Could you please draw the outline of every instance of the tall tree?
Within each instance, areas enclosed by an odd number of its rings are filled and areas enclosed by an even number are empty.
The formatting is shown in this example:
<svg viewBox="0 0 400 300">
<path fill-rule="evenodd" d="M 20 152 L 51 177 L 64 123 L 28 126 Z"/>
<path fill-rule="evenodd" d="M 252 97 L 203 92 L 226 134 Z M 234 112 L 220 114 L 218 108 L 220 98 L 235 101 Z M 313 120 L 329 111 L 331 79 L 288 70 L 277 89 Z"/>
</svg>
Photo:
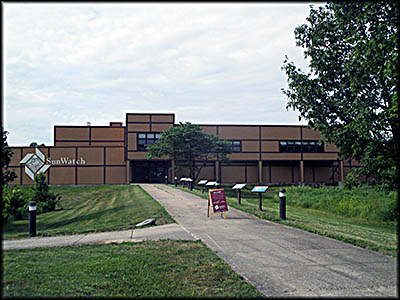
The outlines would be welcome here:
<svg viewBox="0 0 400 300">
<path fill-rule="evenodd" d="M 227 142 L 218 139 L 218 137 L 214 135 L 204 133 L 199 125 L 193 124 L 189 122 L 184 123 L 180 122 L 178 126 L 173 127 L 168 130 L 163 132 L 160 139 L 155 143 L 147 146 L 146 158 L 164 157 L 166 159 L 179 160 L 183 160 L 189 171 L 189 176 L 195 181 L 198 177 L 202 168 L 206 165 L 206 162 L 218 155 L 220 160 L 225 160 L 228 154 L 229 154 L 233 151 Z"/>
<path fill-rule="evenodd" d="M 5 185 L 14 180 L 17 176 L 14 171 L 8 169 L 10 164 L 13 153 L 11 149 L 9 149 L 7 141 L 7 138 L 8 132 L 3 129 L 1 126 L 2 130 L 2 134 L 1 153 L 1 172 L 2 170 L 1 179 L 1 189 Z"/>
<path fill-rule="evenodd" d="M 398 36 L 397 32 L 398 12 L 398 3 L 389 1 L 368 2 L 345 1 L 341 2 L 329 2 L 323 7 L 316 9 L 312 6 L 306 23 L 295 28 L 296 45 L 305 48 L 304 57 L 309 59 L 310 72 L 305 73 L 286 57 L 282 68 L 288 77 L 288 89 L 282 91 L 288 98 L 287 109 L 292 108 L 300 112 L 300 116 L 308 120 L 309 126 L 320 131 L 328 142 L 332 142 L 340 148 L 341 156 L 346 159 L 357 159 L 362 165 L 358 173 L 366 176 L 378 183 L 391 189 L 398 188 L 399 139 L 398 92 Z"/>
</svg>

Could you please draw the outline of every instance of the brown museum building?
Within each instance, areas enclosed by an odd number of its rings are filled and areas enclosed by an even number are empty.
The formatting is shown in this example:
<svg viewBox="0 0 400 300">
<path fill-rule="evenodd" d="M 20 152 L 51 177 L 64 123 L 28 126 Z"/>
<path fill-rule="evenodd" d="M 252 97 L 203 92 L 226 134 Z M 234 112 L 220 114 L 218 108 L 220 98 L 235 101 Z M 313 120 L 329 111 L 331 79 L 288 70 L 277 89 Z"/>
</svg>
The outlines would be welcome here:
<svg viewBox="0 0 400 300">
<path fill-rule="evenodd" d="M 168 176 L 168 182 L 173 182 L 175 177 L 187 177 L 189 172 L 180 166 L 182 162 L 159 159 L 145 159 L 146 145 L 156 142 L 163 131 L 177 125 L 174 114 L 148 113 L 127 113 L 124 127 L 122 122 L 110 122 L 108 126 L 54 126 L 54 146 L 36 147 L 10 147 L 14 153 L 10 166 L 18 176 L 12 184 L 32 185 L 34 175 L 43 171 L 50 185 L 84 185 L 123 184 L 149 182 L 165 182 L 165 176 Z M 359 166 L 353 161 L 338 160 L 338 150 L 333 144 L 320 144 L 320 133 L 305 126 L 285 125 L 229 125 L 207 124 L 201 126 L 205 132 L 217 135 L 220 139 L 230 141 L 233 153 L 228 155 L 229 161 L 224 162 L 217 159 L 208 162 L 202 170 L 198 179 L 214 180 L 223 184 L 238 183 L 261 184 L 315 183 L 336 184 L 344 179 L 350 168 Z"/>
</svg>

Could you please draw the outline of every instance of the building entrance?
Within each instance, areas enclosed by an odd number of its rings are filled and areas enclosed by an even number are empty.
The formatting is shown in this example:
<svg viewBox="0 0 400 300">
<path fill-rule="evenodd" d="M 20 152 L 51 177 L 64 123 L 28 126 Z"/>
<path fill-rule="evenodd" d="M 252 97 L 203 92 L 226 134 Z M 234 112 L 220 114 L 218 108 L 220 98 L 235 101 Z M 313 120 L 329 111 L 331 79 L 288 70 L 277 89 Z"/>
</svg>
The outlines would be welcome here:
<svg viewBox="0 0 400 300">
<path fill-rule="evenodd" d="M 168 171 L 168 162 L 164 161 L 130 161 L 131 177 L 131 183 L 165 183 L 165 177 Z"/>
</svg>

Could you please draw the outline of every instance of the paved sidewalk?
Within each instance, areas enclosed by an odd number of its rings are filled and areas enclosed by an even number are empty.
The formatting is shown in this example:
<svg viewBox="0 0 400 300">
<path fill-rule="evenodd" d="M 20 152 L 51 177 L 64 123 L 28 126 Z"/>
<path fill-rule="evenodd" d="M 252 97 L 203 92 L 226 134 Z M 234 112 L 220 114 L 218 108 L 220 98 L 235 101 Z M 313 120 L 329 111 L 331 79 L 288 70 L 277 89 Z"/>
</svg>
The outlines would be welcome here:
<svg viewBox="0 0 400 300">
<path fill-rule="evenodd" d="M 207 218 L 207 200 L 166 185 L 142 184 L 143 188 L 166 209 L 179 224 L 196 238 L 200 239 L 230 265 L 233 269 L 261 291 L 265 295 L 271 297 L 306 296 L 340 296 L 353 297 L 362 296 L 385 297 L 398 297 L 397 287 L 397 260 L 384 255 L 335 240 L 293 228 L 259 219 L 253 216 L 230 207 L 225 220 L 217 215 L 211 220 Z"/>
<path fill-rule="evenodd" d="M 162 239 L 183 240 L 196 240 L 193 236 L 178 224 L 174 223 L 160 226 L 154 226 L 146 228 L 138 228 L 129 230 L 94 233 L 70 235 L 65 236 L 43 237 L 38 237 L 14 240 L 3 240 L 3 250 L 21 249 L 41 247 L 50 247 L 96 243 L 125 242 L 127 241 L 136 242 L 144 240 L 158 240 Z"/>
</svg>

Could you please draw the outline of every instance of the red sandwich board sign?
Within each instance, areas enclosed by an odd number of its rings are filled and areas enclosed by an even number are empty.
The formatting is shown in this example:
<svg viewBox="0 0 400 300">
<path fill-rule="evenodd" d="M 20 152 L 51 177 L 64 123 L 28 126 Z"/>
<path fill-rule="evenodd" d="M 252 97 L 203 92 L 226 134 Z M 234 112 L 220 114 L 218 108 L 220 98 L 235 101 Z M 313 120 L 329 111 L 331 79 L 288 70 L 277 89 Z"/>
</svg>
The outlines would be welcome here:
<svg viewBox="0 0 400 300">
<path fill-rule="evenodd" d="M 223 189 L 211 189 L 210 191 L 209 189 L 208 208 L 208 217 L 212 218 L 212 214 L 219 213 L 224 216 L 225 220 L 226 218 L 226 211 L 228 211 L 228 207 L 226 199 L 225 192 Z"/>
</svg>

